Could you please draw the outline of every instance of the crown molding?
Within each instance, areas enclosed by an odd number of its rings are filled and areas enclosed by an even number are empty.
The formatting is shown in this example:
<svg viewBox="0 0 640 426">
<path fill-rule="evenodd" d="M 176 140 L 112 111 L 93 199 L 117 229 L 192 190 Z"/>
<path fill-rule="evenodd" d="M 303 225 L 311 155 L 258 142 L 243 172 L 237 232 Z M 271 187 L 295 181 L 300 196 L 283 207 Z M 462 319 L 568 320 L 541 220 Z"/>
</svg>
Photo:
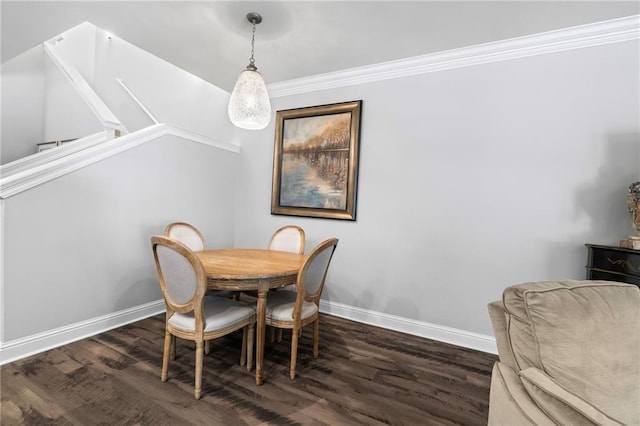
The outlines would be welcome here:
<svg viewBox="0 0 640 426">
<path fill-rule="evenodd" d="M 515 59 L 576 49 L 591 47 L 640 39 L 640 14 L 622 18 L 510 39 L 387 62 L 281 82 L 268 85 L 268 90 L 271 98 L 275 98 L 373 82 L 465 67 Z"/>
<path fill-rule="evenodd" d="M 4 199 L 59 177 L 127 150 L 168 135 L 175 136 L 190 141 L 237 153 L 241 150 L 238 146 L 216 140 L 165 124 L 157 124 L 129 134 L 125 136 L 100 143 L 74 153 L 1 178 L 0 183 L 0 199 Z"/>
</svg>

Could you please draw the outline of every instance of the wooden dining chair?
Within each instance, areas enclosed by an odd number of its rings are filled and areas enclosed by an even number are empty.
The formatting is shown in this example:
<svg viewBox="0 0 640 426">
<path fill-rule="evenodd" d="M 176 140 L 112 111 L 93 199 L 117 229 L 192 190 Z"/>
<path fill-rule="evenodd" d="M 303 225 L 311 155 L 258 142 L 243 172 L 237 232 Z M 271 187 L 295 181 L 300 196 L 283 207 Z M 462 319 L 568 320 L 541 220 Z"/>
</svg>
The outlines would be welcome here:
<svg viewBox="0 0 640 426">
<path fill-rule="evenodd" d="M 203 251 L 206 247 L 206 243 L 203 235 L 195 226 L 185 222 L 173 222 L 166 226 L 164 234 L 169 237 L 178 241 L 185 245 L 192 251 Z M 235 292 L 219 290 L 209 290 L 207 294 L 211 296 L 216 296 L 228 298 L 232 298 L 235 297 Z M 209 346 L 207 342 L 205 353 L 209 354 Z"/>
<path fill-rule="evenodd" d="M 192 251 L 200 251 L 205 249 L 205 239 L 202 233 L 194 226 L 188 223 L 182 222 L 173 222 L 166 226 L 164 234 L 169 237 L 177 240 L 184 244 Z"/>
<path fill-rule="evenodd" d="M 271 250 L 285 251 L 304 255 L 306 239 L 305 231 L 301 227 L 294 225 L 287 225 L 280 228 L 273 233 L 270 239 L 268 247 Z M 268 342 L 273 343 L 275 339 L 279 342 L 282 340 L 282 329 L 278 329 L 278 334 L 276 338 L 274 329 L 269 326 L 268 338 Z M 258 294 L 254 292 L 250 294 L 256 298 Z M 287 287 L 279 290 L 286 290 L 289 288 Z M 276 291 L 279 289 L 275 289 L 272 291 Z"/>
<path fill-rule="evenodd" d="M 300 254 L 304 254 L 306 238 L 304 230 L 301 227 L 293 225 L 287 225 L 275 231 L 272 236 L 269 243 L 269 249 L 273 250 L 286 251 Z"/>
<path fill-rule="evenodd" d="M 300 227 L 295 225 L 287 225 L 280 228 L 273 233 L 268 244 L 268 249 L 271 250 L 285 251 L 299 254 L 303 254 L 305 250 L 305 246 L 306 238 L 304 230 Z M 253 300 L 257 298 L 257 291 L 247 291 L 242 294 L 248 297 L 248 300 Z M 269 335 L 269 341 L 273 343 L 274 339 L 273 330 L 270 330 Z M 278 341 L 280 341 L 282 335 L 280 331 Z M 276 289 L 271 290 L 275 291 Z"/>
<path fill-rule="evenodd" d="M 153 236 L 151 240 L 160 286 L 164 297 L 166 310 L 165 336 L 161 380 L 167 382 L 170 356 L 175 347 L 175 337 L 194 341 L 196 345 L 195 376 L 194 398 L 199 399 L 201 394 L 204 343 L 242 329 L 243 337 L 240 364 L 247 364 L 247 370 L 251 372 L 253 361 L 253 346 L 256 315 L 254 308 L 226 298 L 206 296 L 206 276 L 204 268 L 198 257 L 185 245 L 176 240 L 163 236 Z"/>
<path fill-rule="evenodd" d="M 338 243 L 338 239 L 330 238 L 321 243 L 307 255 L 297 278 L 296 292 L 282 291 L 268 295 L 266 311 L 266 325 L 281 329 L 292 329 L 291 346 L 290 379 L 295 379 L 298 341 L 300 336 L 299 330 L 310 324 L 314 324 L 313 347 L 313 357 L 317 359 L 319 351 L 319 302 L 324 286 L 330 262 Z"/>
</svg>

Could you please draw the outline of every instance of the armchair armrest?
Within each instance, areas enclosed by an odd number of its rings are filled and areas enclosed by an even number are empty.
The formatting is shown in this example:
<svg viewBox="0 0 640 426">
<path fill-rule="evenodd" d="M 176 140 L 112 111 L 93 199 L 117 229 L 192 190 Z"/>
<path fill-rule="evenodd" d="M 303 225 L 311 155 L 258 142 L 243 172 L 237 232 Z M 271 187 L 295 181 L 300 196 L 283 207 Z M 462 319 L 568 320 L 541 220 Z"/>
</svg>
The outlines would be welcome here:
<svg viewBox="0 0 640 426">
<path fill-rule="evenodd" d="M 590 422 L 597 425 L 610 426 L 625 426 L 609 416 L 580 397 L 569 391 L 555 381 L 549 376 L 542 371 L 533 367 L 520 371 L 520 377 L 524 386 L 531 397 L 541 409 L 560 424 L 584 424 Z"/>
<path fill-rule="evenodd" d="M 513 369 L 517 369 L 517 364 L 510 346 L 509 337 L 507 332 L 508 328 L 507 316 L 503 306 L 502 301 L 495 301 L 488 304 L 488 310 L 493 328 L 500 361 L 507 366 Z"/>
<path fill-rule="evenodd" d="M 488 421 L 488 426 L 523 426 L 527 425 L 534 426 L 557 426 L 557 424 L 543 412 L 531 398 L 522 383 L 522 381 L 516 371 L 507 365 L 501 362 L 496 362 L 493 368 L 491 381 L 490 398 Z"/>
</svg>

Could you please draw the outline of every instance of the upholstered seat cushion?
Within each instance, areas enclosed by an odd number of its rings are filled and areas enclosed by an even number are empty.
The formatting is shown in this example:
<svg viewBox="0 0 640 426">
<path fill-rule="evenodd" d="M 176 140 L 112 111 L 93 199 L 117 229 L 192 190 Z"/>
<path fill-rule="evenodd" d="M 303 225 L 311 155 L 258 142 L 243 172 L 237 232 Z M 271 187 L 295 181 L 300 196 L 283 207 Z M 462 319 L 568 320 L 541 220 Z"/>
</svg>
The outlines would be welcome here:
<svg viewBox="0 0 640 426">
<path fill-rule="evenodd" d="M 223 329 L 243 320 L 255 314 L 254 308 L 228 299 L 212 296 L 207 296 L 203 298 L 203 317 L 205 322 L 204 331 L 206 333 L 210 331 Z M 186 331 L 193 331 L 195 328 L 195 320 L 193 312 L 185 314 L 177 313 L 173 314 L 168 322 L 174 327 Z"/>
<path fill-rule="evenodd" d="M 636 286 L 613 282 L 597 281 L 563 281 L 530 283 L 509 287 L 503 292 L 503 302 L 508 319 L 508 341 L 520 371 L 533 367 L 539 370 L 573 395 L 600 409 L 605 416 L 623 424 L 640 424 L 640 293 Z M 532 394 L 538 405 L 544 410 L 545 401 Z"/>
<path fill-rule="evenodd" d="M 293 321 L 293 312 L 296 300 L 296 292 L 288 291 L 278 291 L 269 294 L 267 300 L 266 317 L 274 320 L 283 321 Z M 304 302 L 301 313 L 301 319 L 307 318 L 317 313 L 318 309 L 314 303 L 310 302 Z"/>
</svg>

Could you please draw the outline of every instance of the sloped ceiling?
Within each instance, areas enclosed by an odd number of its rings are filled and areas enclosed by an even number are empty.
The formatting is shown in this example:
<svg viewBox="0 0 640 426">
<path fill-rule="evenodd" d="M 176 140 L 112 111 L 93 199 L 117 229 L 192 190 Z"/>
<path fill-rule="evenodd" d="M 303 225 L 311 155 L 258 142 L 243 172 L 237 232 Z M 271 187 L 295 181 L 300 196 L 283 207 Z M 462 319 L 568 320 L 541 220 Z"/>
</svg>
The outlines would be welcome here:
<svg viewBox="0 0 640 426">
<path fill-rule="evenodd" d="M 250 54 L 251 26 L 245 19 L 246 12 L 259 12 L 265 21 L 256 28 L 255 62 L 269 84 L 303 77 L 516 37 L 633 15 L 640 13 L 639 1 L 338 1 L 213 1 L 203 2 L 181 1 L 2 1 L 0 5 L 1 25 L 1 50 L 3 63 L 21 53 L 85 21 L 89 22 L 225 90 L 230 91 L 240 71 L 247 65 Z"/>
</svg>

